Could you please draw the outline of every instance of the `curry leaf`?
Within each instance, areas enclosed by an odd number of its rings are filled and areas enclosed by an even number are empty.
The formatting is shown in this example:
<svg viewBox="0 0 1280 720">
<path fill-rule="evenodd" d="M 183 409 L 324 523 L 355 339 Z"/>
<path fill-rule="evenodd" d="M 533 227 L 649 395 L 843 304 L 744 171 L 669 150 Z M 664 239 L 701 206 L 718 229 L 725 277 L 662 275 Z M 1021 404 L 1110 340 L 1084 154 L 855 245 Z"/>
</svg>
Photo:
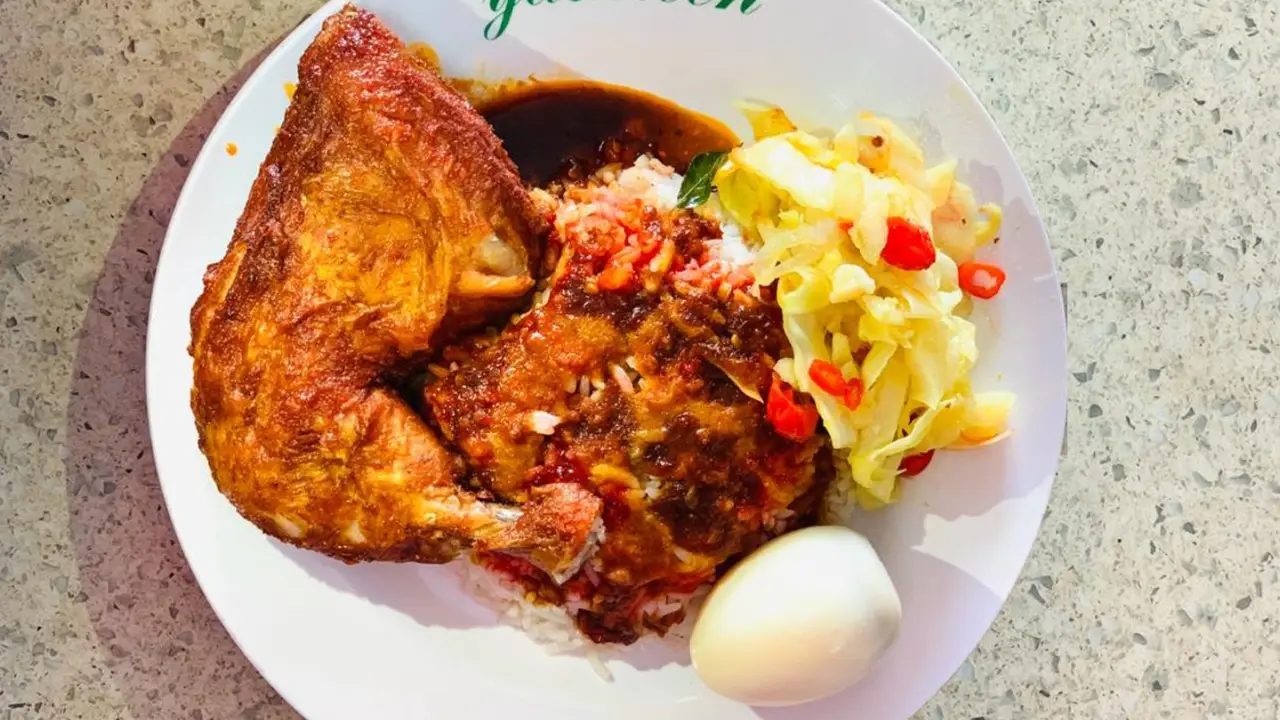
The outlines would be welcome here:
<svg viewBox="0 0 1280 720">
<path fill-rule="evenodd" d="M 677 199 L 677 208 L 684 208 L 698 207 L 707 201 L 713 189 L 713 184 L 716 173 L 728 157 L 728 151 L 714 151 L 701 153 L 694 157 L 682 182 Z"/>
</svg>

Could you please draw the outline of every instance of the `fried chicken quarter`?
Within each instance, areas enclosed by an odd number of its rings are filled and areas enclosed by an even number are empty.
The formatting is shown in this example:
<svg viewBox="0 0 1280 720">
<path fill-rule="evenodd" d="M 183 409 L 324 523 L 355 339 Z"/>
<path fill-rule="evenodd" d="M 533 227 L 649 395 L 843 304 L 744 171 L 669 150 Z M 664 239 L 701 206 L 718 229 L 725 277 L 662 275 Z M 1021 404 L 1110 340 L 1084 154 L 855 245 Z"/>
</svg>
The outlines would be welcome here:
<svg viewBox="0 0 1280 720">
<path fill-rule="evenodd" d="M 389 385 L 403 367 L 425 357 L 449 338 L 512 310 L 531 287 L 544 227 L 500 143 L 482 118 L 371 14 L 349 6 L 329 19 L 300 60 L 297 93 L 254 185 L 225 258 L 208 269 L 203 293 L 192 311 L 193 407 L 201 444 L 219 488 L 246 518 L 276 538 L 346 560 L 447 561 L 468 548 L 524 554 L 552 574 L 574 568 L 600 516 L 601 500 L 571 483 L 547 485 L 520 507 L 485 501 L 457 485 L 464 468 Z"/>
</svg>

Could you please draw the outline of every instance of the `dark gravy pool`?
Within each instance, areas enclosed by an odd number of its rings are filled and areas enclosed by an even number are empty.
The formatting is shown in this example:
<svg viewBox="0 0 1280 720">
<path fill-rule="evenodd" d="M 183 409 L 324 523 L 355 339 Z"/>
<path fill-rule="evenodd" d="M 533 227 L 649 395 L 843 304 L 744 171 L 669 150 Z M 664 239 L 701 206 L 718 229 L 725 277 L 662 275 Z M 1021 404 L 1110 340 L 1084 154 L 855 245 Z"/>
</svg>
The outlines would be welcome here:
<svg viewBox="0 0 1280 720">
<path fill-rule="evenodd" d="M 723 123 L 650 94 L 628 88 L 596 82 L 573 80 L 569 81 L 536 81 L 511 87 L 477 103 L 477 108 L 489 121 L 527 183 L 540 186 L 557 179 L 583 177 L 606 163 L 620 162 L 629 164 L 638 155 L 646 152 L 683 173 L 694 156 L 702 152 L 730 149 L 740 144 L 739 138 Z"/>
</svg>

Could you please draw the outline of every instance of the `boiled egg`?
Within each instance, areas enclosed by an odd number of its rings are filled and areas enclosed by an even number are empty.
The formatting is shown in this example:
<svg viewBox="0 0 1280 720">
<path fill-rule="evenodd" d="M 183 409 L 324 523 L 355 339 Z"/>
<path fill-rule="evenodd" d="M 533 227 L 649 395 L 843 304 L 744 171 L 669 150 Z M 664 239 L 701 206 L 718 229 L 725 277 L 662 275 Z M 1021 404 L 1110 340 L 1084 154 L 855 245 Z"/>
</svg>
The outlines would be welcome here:
<svg viewBox="0 0 1280 720">
<path fill-rule="evenodd" d="M 792 705 L 821 699 L 847 688 L 864 676 L 897 636 L 902 613 L 900 600 L 885 568 L 867 538 L 849 529 L 833 525 L 802 529 L 769 542 L 737 564 L 715 587 L 698 617 L 690 642 L 691 659 L 701 679 L 710 689 L 732 700 L 759 706 Z"/>
</svg>

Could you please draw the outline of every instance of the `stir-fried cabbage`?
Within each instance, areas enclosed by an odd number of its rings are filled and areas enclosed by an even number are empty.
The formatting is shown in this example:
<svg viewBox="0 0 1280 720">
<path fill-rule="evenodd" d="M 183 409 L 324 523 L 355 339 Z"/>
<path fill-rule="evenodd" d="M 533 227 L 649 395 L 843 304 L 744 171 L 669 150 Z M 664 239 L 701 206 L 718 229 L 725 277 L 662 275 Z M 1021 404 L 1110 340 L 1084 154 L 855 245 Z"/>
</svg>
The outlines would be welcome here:
<svg viewBox="0 0 1280 720">
<path fill-rule="evenodd" d="M 897 500 L 902 458 L 940 448 L 978 446 L 1003 438 L 1014 396 L 1005 392 L 974 393 L 968 376 L 978 358 L 974 325 L 965 319 L 971 302 L 959 287 L 957 266 L 994 238 L 1000 227 L 1001 211 L 996 205 L 977 205 L 971 190 L 957 179 L 954 160 L 927 167 L 921 149 L 893 122 L 865 113 L 828 141 L 797 130 L 780 108 L 745 106 L 758 142 L 733 151 L 716 176 L 719 207 L 740 224 L 755 250 L 754 274 L 761 286 L 777 282 L 777 298 L 795 357 L 780 361 L 776 369 L 784 381 L 812 396 L 840 461 L 847 462 L 852 485 L 844 489 L 864 506 L 875 507 Z M 926 270 L 906 271 L 882 261 L 892 217 L 904 218 L 927 232 L 937 251 L 936 260 Z M 807 370 L 816 359 L 834 364 L 847 379 L 861 379 L 864 399 L 855 408 L 815 386 Z"/>
</svg>

